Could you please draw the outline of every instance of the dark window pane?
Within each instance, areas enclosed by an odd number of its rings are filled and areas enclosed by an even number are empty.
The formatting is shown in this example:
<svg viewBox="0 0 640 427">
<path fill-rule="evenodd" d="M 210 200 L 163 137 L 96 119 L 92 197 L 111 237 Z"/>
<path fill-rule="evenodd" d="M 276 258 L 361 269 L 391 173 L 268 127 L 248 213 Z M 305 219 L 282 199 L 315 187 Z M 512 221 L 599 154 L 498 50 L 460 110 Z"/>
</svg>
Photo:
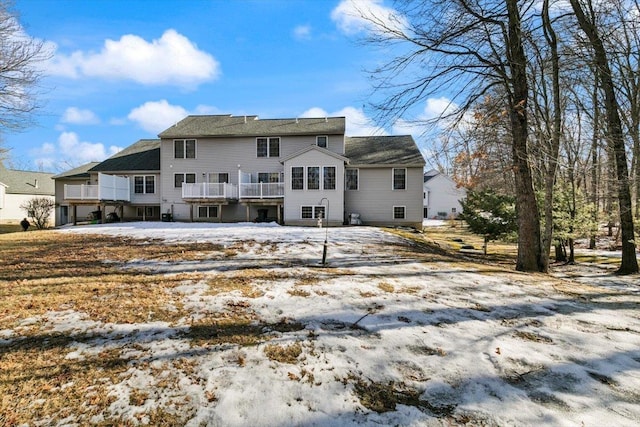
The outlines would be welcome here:
<svg viewBox="0 0 640 427">
<path fill-rule="evenodd" d="M 307 172 L 307 189 L 310 190 L 318 190 L 319 188 L 319 167 L 308 167 Z"/>
<path fill-rule="evenodd" d="M 257 138 L 257 157 L 267 157 L 267 149 L 268 147 L 267 138 Z"/>
<path fill-rule="evenodd" d="M 281 138 L 270 138 L 269 141 L 269 157 L 279 157 L 280 153 L 279 147 L 280 139 Z"/>
<path fill-rule="evenodd" d="M 323 186 L 324 190 L 335 190 L 336 186 L 336 168 L 334 167 L 324 167 L 324 181 Z"/>
<path fill-rule="evenodd" d="M 303 167 L 292 167 L 292 180 L 291 185 L 292 190 L 303 190 L 304 188 L 304 171 Z"/>
</svg>

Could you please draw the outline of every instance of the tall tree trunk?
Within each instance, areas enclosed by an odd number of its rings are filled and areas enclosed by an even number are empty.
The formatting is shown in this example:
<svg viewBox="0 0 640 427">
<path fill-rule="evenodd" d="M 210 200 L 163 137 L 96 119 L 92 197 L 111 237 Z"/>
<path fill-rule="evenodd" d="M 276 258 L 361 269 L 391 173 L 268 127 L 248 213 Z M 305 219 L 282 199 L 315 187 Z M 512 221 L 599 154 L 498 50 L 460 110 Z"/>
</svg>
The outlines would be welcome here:
<svg viewBox="0 0 640 427">
<path fill-rule="evenodd" d="M 618 199 L 621 231 L 622 237 L 622 259 L 618 274 L 629 274 L 638 272 L 638 265 L 635 248 L 633 216 L 628 172 L 628 168 L 618 103 L 616 97 L 613 79 L 604 45 L 594 22 L 592 13 L 587 18 L 578 0 L 570 0 L 579 25 L 588 38 L 593 49 L 595 63 L 598 68 L 605 97 L 605 108 L 607 120 L 609 137 L 614 152 L 618 186 Z"/>
<path fill-rule="evenodd" d="M 600 113 L 598 101 L 598 86 L 599 76 L 598 78 L 597 67 L 594 71 L 594 83 L 592 97 L 593 109 L 593 131 L 591 149 L 592 164 L 591 167 L 591 200 L 593 207 L 593 220 L 596 225 L 596 229 L 590 234 L 589 249 L 596 249 L 596 235 L 598 228 L 598 215 L 599 209 L 598 186 L 598 166 L 599 168 L 598 153 L 599 130 Z"/>
<path fill-rule="evenodd" d="M 506 0 L 508 19 L 508 31 L 507 62 L 510 70 L 509 105 L 509 116 L 513 141 L 512 149 L 513 153 L 515 187 L 516 197 L 516 209 L 518 216 L 518 250 L 516 270 L 529 272 L 546 271 L 545 264 L 542 260 L 542 251 L 539 213 L 534 191 L 528 153 L 528 132 L 527 111 L 528 85 L 526 69 L 526 58 L 523 46 L 518 0 Z"/>
<path fill-rule="evenodd" d="M 552 26 L 549 16 L 549 0 L 544 0 L 542 14 L 544 34 L 551 52 L 552 70 L 552 84 L 553 116 L 552 127 L 550 132 L 551 142 L 549 147 L 548 160 L 546 167 L 545 182 L 545 199 L 544 208 L 545 212 L 544 231 L 542 239 L 542 253 L 541 258 L 543 271 L 548 271 L 553 233 L 553 210 L 554 188 L 556 177 L 560 143 L 562 111 L 560 101 L 559 66 L 559 59 L 556 34 Z"/>
</svg>

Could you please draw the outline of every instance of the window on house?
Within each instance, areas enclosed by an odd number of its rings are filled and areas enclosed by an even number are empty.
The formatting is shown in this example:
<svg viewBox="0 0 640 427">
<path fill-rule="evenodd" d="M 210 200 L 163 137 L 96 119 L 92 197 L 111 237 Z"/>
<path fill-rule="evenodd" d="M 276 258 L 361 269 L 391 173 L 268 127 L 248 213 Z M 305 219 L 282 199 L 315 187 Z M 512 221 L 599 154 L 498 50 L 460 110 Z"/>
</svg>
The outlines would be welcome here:
<svg viewBox="0 0 640 427">
<path fill-rule="evenodd" d="M 257 157 L 280 157 L 280 137 L 269 137 L 271 138 L 264 137 L 260 137 L 256 139 Z"/>
<path fill-rule="evenodd" d="M 394 206 L 393 209 L 393 218 L 396 219 L 405 219 L 405 207 L 403 206 Z"/>
<path fill-rule="evenodd" d="M 424 207 L 426 208 L 423 208 L 423 218 L 428 218 L 428 208 Z"/>
<path fill-rule="evenodd" d="M 336 167 L 332 166 L 323 168 L 323 190 L 336 190 Z"/>
<path fill-rule="evenodd" d="M 151 194 L 155 193 L 155 177 L 153 176 L 145 176 L 145 193 L 147 194 Z"/>
<path fill-rule="evenodd" d="M 153 217 L 153 207 L 148 206 L 146 207 L 137 207 L 136 213 L 137 217 L 141 218 L 145 217 L 150 218 L 148 217 Z"/>
<path fill-rule="evenodd" d="M 359 171 L 360 170 L 356 169 L 351 168 L 353 169 L 346 169 L 345 172 L 345 189 L 348 190 L 358 190 L 358 185 Z"/>
<path fill-rule="evenodd" d="M 292 190 L 304 190 L 304 167 L 292 167 L 291 172 L 292 170 L 291 177 L 291 186 Z"/>
<path fill-rule="evenodd" d="M 177 188 L 181 188 L 183 183 L 195 183 L 195 173 L 180 173 L 178 174 L 174 174 L 174 187 Z"/>
<path fill-rule="evenodd" d="M 185 139 L 183 140 L 174 140 L 174 158 L 179 159 L 196 158 L 196 139 Z"/>
<path fill-rule="evenodd" d="M 325 218 L 325 206 L 301 206 L 301 219 L 312 219 Z"/>
<path fill-rule="evenodd" d="M 304 219 L 312 219 L 313 217 L 313 207 L 311 206 L 302 206 L 301 211 L 301 218 Z"/>
<path fill-rule="evenodd" d="M 155 193 L 155 176 L 134 176 L 134 193 L 139 194 L 151 194 Z"/>
<path fill-rule="evenodd" d="M 218 216 L 218 206 L 199 206 L 198 209 L 198 217 L 201 218 L 217 218 Z"/>
<path fill-rule="evenodd" d="M 393 171 L 393 190 L 405 190 L 406 188 L 406 169 L 402 168 L 394 168 Z"/>
<path fill-rule="evenodd" d="M 228 183 L 229 181 L 229 174 L 227 173 L 209 173 L 208 177 L 209 181 L 209 183 Z"/>
<path fill-rule="evenodd" d="M 328 146 L 328 136 L 317 136 L 316 139 L 316 145 L 319 147 L 323 148 L 327 148 Z"/>
<path fill-rule="evenodd" d="M 316 166 L 307 167 L 307 190 L 318 190 L 320 187 L 320 168 Z"/>
<path fill-rule="evenodd" d="M 280 182 L 280 173 L 278 172 L 269 172 L 267 173 L 262 172 L 258 173 L 258 182 L 261 183 L 275 183 Z"/>
<path fill-rule="evenodd" d="M 455 214 L 457 211 L 457 210 L 454 206 L 451 210 L 451 212 Z"/>
</svg>

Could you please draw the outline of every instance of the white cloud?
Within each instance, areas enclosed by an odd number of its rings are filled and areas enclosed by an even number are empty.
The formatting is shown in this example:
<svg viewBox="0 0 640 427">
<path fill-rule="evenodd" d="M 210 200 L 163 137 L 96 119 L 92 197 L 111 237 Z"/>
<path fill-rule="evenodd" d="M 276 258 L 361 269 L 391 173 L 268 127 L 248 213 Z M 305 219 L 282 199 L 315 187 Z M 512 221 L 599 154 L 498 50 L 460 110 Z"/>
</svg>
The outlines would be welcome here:
<svg viewBox="0 0 640 427">
<path fill-rule="evenodd" d="M 122 147 L 112 145 L 108 147 L 101 143 L 96 143 L 81 141 L 78 135 L 73 132 L 64 132 L 60 134 L 56 143 L 47 142 L 42 144 L 40 147 L 30 150 L 30 154 L 34 159 L 35 164 L 41 165 L 49 169 L 55 169 L 57 165 L 63 164 L 70 165 L 79 165 L 94 161 L 101 161 L 114 154 L 122 150 Z"/>
<path fill-rule="evenodd" d="M 299 25 L 294 28 L 293 33 L 295 39 L 302 40 L 310 39 L 311 37 L 311 26 L 309 25 Z"/>
<path fill-rule="evenodd" d="M 382 0 L 342 0 L 331 13 L 331 17 L 341 31 L 347 34 L 355 34 L 361 32 L 371 32 L 389 34 L 389 30 L 396 32 L 406 32 L 407 26 L 407 22 L 405 18 L 394 9 L 384 6 Z"/>
<path fill-rule="evenodd" d="M 388 133 L 382 127 L 375 125 L 372 119 L 371 119 L 365 115 L 364 110 L 349 106 L 329 114 L 324 110 L 318 107 L 314 107 L 307 110 L 300 116 L 308 118 L 313 117 L 339 117 L 344 116 L 346 119 L 346 127 L 345 134 L 348 136 L 360 136 L 385 135 Z"/>
<path fill-rule="evenodd" d="M 139 36 L 131 34 L 125 35 L 118 40 L 107 39 L 101 51 L 97 53 L 77 51 L 69 55 L 57 54 L 50 63 L 50 73 L 72 78 L 87 77 L 96 77 L 113 80 L 131 80 L 144 85 L 174 85 L 191 88 L 203 82 L 217 78 L 220 73 L 220 65 L 212 55 L 200 50 L 187 38 L 170 28 L 159 38 L 148 42 Z"/>
<path fill-rule="evenodd" d="M 396 134 L 408 134 L 412 135 L 416 138 L 424 134 L 427 129 L 427 122 L 443 117 L 443 122 L 438 124 L 439 129 L 445 127 L 450 121 L 445 117 L 449 114 L 454 113 L 459 106 L 446 97 L 430 98 L 426 101 L 423 111 L 417 116 L 415 120 L 407 120 L 401 119 L 395 122 L 393 126 L 393 132 Z"/>
<path fill-rule="evenodd" d="M 85 125 L 90 124 L 96 124 L 100 122 L 99 118 L 91 110 L 85 109 L 81 109 L 74 107 L 68 107 L 65 111 L 61 119 L 62 122 L 65 123 Z"/>
<path fill-rule="evenodd" d="M 128 115 L 128 119 L 136 123 L 145 130 L 151 133 L 157 134 L 187 116 L 190 113 L 182 107 L 169 104 L 165 99 L 158 101 L 150 101 L 132 110 Z"/>
</svg>

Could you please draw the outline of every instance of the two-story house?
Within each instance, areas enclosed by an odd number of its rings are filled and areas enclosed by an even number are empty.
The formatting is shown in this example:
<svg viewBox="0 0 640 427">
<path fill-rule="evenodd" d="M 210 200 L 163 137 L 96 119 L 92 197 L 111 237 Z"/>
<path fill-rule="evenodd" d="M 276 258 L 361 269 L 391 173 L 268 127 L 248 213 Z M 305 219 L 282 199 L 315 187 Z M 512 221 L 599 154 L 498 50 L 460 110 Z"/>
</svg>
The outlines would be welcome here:
<svg viewBox="0 0 640 427">
<path fill-rule="evenodd" d="M 361 224 L 392 226 L 396 225 L 420 227 L 422 219 L 422 174 L 425 161 L 411 136 L 345 137 L 345 117 L 261 120 L 254 116 L 215 115 L 211 116 L 189 116 L 159 134 L 158 147 L 132 150 L 140 142 L 88 170 L 96 180 L 96 198 L 93 202 L 99 206 L 117 206 L 124 220 L 140 219 L 141 208 L 147 219 L 229 222 L 254 221 L 275 221 L 287 225 L 317 225 L 319 218 L 331 225 L 341 225 L 356 217 Z M 110 186 L 127 188 L 129 193 L 116 198 L 99 181 L 109 181 Z M 158 164 L 153 163 L 152 156 L 157 156 Z M 61 202 L 71 202 L 66 195 Z M 110 177 L 121 179 L 117 184 Z"/>
</svg>

